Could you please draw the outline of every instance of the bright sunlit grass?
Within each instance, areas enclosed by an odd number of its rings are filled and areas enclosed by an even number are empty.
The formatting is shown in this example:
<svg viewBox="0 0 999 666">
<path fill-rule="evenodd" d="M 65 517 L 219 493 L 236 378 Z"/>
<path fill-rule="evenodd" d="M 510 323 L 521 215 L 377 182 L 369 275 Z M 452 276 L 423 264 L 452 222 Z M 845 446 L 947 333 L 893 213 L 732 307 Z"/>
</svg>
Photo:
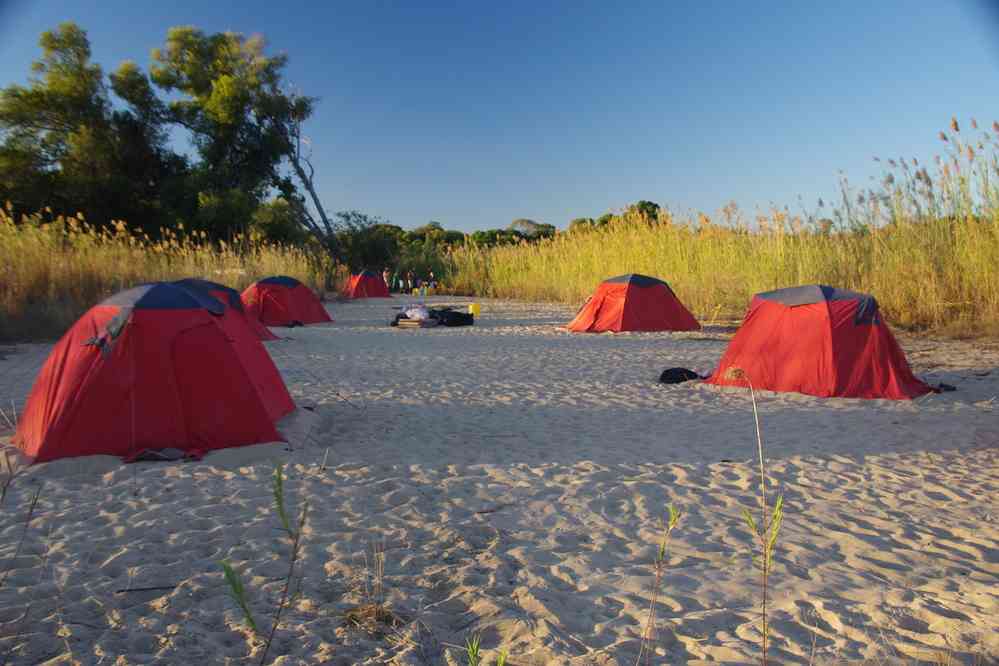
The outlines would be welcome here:
<svg viewBox="0 0 999 666">
<path fill-rule="evenodd" d="M 719 315 L 740 317 L 754 292 L 811 283 L 823 283 L 874 294 L 892 324 L 956 334 L 996 333 L 999 329 L 999 155 L 995 141 L 999 126 L 969 142 L 953 120 L 950 133 L 941 133 L 949 154 L 934 165 L 934 175 L 914 160 L 884 160 L 887 170 L 878 191 L 851 192 L 844 180 L 842 201 L 828 218 L 807 220 L 778 209 L 747 221 L 731 206 L 720 221 L 704 216 L 680 221 L 664 209 L 656 220 L 644 219 L 633 211 L 620 215 L 606 227 L 558 235 L 547 242 L 483 249 L 467 246 L 452 253 L 453 270 L 450 285 L 454 290 L 488 296 L 580 304 L 605 278 L 624 273 L 643 273 L 664 279 L 704 323 Z"/>
<path fill-rule="evenodd" d="M 86 310 L 117 291 L 145 282 L 193 277 L 201 277 L 241 289 L 259 278 L 277 274 L 293 276 L 314 287 L 319 284 L 319 272 L 314 260 L 301 249 L 237 239 L 231 244 L 212 244 L 198 232 L 165 231 L 160 241 L 132 232 L 121 222 L 110 229 L 99 230 L 76 218 L 53 217 L 44 211 L 16 220 L 8 210 L 0 209 L 0 319 L 0 340 L 45 339 L 59 336 Z"/>
</svg>

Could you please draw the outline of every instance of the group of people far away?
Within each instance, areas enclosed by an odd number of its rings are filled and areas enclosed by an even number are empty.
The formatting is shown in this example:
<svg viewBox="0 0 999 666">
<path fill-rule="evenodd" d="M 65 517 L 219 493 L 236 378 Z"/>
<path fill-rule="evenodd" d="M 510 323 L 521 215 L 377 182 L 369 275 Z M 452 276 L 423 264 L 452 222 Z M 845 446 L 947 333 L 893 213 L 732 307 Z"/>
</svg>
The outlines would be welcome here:
<svg viewBox="0 0 999 666">
<path fill-rule="evenodd" d="M 382 276 L 390 291 L 407 293 L 414 289 L 418 289 L 424 286 L 431 289 L 435 289 L 438 284 L 433 271 L 430 271 L 427 277 L 423 278 L 417 275 L 412 271 L 401 272 L 401 271 L 392 272 L 387 266 L 382 271 Z"/>
</svg>

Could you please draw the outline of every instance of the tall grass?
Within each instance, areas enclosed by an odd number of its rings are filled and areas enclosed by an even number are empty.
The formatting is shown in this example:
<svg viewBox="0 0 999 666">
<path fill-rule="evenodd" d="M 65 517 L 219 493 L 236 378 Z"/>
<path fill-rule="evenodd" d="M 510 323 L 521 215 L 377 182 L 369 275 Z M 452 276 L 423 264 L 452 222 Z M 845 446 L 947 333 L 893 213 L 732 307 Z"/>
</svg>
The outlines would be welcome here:
<svg viewBox="0 0 999 666">
<path fill-rule="evenodd" d="M 100 230 L 79 218 L 56 216 L 44 211 L 15 218 L 9 209 L 0 208 L 0 333 L 0 341 L 59 337 L 86 309 L 117 291 L 143 282 L 193 277 L 202 277 L 241 289 L 258 278 L 278 274 L 293 276 L 314 287 L 320 286 L 323 267 L 303 249 L 253 242 L 243 237 L 229 242 L 210 243 L 203 233 L 164 229 L 161 239 L 155 240 L 120 223 Z"/>
<path fill-rule="evenodd" d="M 794 215 L 781 208 L 748 219 L 732 204 L 714 220 L 703 214 L 680 219 L 664 208 L 654 220 L 635 210 L 624 211 L 605 227 L 558 235 L 548 241 L 484 249 L 469 244 L 450 253 L 450 289 L 487 296 L 579 304 L 608 276 L 635 272 L 666 278 L 682 301 L 703 318 L 719 313 L 740 317 L 753 293 L 800 284 L 824 283 L 874 294 L 891 322 L 902 327 L 938 329 L 944 332 L 995 333 L 999 330 L 999 126 L 983 133 L 972 120 L 974 139 L 962 133 L 955 119 L 948 133 L 941 132 L 945 155 L 936 159 L 932 172 L 914 159 L 883 160 L 884 176 L 877 188 L 855 192 L 844 178 L 841 183 L 842 200 L 833 208 L 823 202 L 815 214 Z"/>
</svg>

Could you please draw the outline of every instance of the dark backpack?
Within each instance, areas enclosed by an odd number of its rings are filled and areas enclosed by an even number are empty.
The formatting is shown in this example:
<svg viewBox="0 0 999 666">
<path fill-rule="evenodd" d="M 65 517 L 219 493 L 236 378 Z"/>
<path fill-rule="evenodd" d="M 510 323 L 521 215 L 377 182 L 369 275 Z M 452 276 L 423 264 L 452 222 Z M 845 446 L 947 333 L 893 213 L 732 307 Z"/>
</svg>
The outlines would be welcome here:
<svg viewBox="0 0 999 666">
<path fill-rule="evenodd" d="M 451 310 L 434 311 L 433 316 L 444 326 L 468 326 L 474 324 L 474 316 L 468 313 Z"/>
<path fill-rule="evenodd" d="M 703 379 L 705 378 L 688 369 L 676 367 L 664 370 L 660 375 L 659 382 L 666 384 L 675 384 L 696 379 Z"/>
</svg>

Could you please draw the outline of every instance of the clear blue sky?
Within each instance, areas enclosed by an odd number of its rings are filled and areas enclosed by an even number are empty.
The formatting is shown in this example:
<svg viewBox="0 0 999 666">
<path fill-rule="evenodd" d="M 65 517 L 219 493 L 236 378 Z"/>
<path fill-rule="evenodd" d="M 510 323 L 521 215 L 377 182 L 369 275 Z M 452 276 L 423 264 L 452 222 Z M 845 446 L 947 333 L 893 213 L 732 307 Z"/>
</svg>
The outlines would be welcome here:
<svg viewBox="0 0 999 666">
<path fill-rule="evenodd" d="M 987 125 L 999 117 L 999 15 L 984 0 L 749 3 L 739 0 L 712 2 L 381 2 L 325 3 L 249 0 L 236 4 L 183 0 L 173 2 L 0 0 L 0 85 L 25 81 L 40 31 L 72 19 L 88 30 L 96 60 L 109 71 L 126 58 L 148 67 L 150 49 L 163 43 L 167 27 L 186 24 L 209 30 L 265 34 L 273 51 L 289 55 L 288 81 L 321 101 L 307 131 L 313 140 L 321 195 L 328 209 L 356 208 L 410 228 L 434 218 L 450 228 L 469 230 L 504 226 L 519 216 L 564 227 L 572 217 L 598 215 L 640 199 L 652 199 L 679 212 L 701 210 L 712 213 L 732 199 L 747 213 L 772 202 L 793 207 L 835 194 L 839 170 L 860 185 L 879 172 L 872 156 L 929 158 L 941 151 L 937 135 L 953 115 Z"/>
</svg>

